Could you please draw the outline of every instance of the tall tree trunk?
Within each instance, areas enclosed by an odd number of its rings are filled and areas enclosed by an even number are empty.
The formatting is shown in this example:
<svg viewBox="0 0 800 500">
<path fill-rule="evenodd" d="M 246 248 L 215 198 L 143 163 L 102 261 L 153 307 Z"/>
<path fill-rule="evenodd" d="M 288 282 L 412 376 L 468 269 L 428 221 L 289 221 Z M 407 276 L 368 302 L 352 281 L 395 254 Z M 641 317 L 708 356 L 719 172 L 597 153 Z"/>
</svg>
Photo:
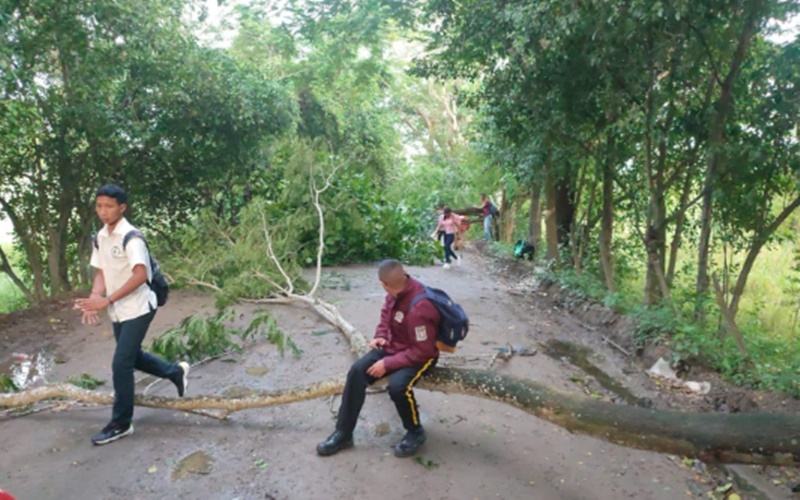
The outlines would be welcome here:
<svg viewBox="0 0 800 500">
<path fill-rule="evenodd" d="M 92 235 L 93 224 L 92 223 L 91 215 L 84 214 L 81 216 L 82 226 L 80 240 L 80 245 L 78 250 L 79 268 L 79 278 L 81 286 L 85 287 L 92 284 L 92 275 L 90 271 L 90 257 L 93 250 Z"/>
<path fill-rule="evenodd" d="M 541 225 L 542 213 L 541 195 L 542 187 L 539 182 L 534 182 L 531 193 L 530 200 L 529 222 L 528 235 L 528 240 L 538 252 L 541 247 L 541 233 L 542 229 Z"/>
<path fill-rule="evenodd" d="M 647 250 L 647 264 L 645 301 L 646 305 L 655 305 L 668 296 L 668 291 L 664 289 L 666 282 L 664 278 L 665 273 L 666 235 L 666 203 L 663 190 L 663 184 L 657 180 L 650 194 L 649 215 L 648 214 L 649 224 L 647 228 L 645 245 Z M 658 178 L 663 171 L 660 166 Z"/>
<path fill-rule="evenodd" d="M 654 68 L 651 73 L 647 97 L 647 108 L 645 130 L 645 165 L 649 197 L 648 201 L 647 216 L 644 238 L 644 243 L 647 253 L 647 260 L 644 295 L 644 304 L 649 305 L 658 304 L 662 298 L 662 290 L 658 279 L 659 271 L 663 271 L 663 251 L 665 235 L 666 208 L 663 190 L 663 181 L 664 155 L 659 155 L 658 162 L 654 161 L 653 127 L 655 110 L 656 72 Z M 659 152 L 666 149 L 663 138 L 659 143 Z"/>
<path fill-rule="evenodd" d="M 581 274 L 582 270 L 581 266 L 582 262 L 582 235 L 586 232 L 591 216 L 595 192 L 592 186 L 590 190 L 590 197 L 583 217 L 579 213 L 580 207 L 588 173 L 588 167 L 585 163 L 579 170 L 578 180 L 570 198 L 570 202 L 573 207 L 573 215 L 569 230 L 569 237 L 568 241 L 574 270 L 577 274 Z"/>
<path fill-rule="evenodd" d="M 695 316 L 700 319 L 705 316 L 702 307 L 703 301 L 699 298 L 707 294 L 709 287 L 708 261 L 709 257 L 711 228 L 712 221 L 713 189 L 713 179 L 717 154 L 713 153 L 707 164 L 704 178 L 702 196 L 702 204 L 700 220 L 701 228 L 698 245 L 698 258 L 696 284 L 696 293 L 698 297 L 695 309 Z M 721 142 L 718 138 L 714 141 Z"/>
<path fill-rule="evenodd" d="M 558 176 L 555 186 L 555 216 L 557 228 L 558 244 L 564 246 L 569 245 L 576 209 L 574 199 L 573 185 L 567 176 Z"/>
<path fill-rule="evenodd" d="M 62 242 L 59 238 L 56 226 L 51 226 L 48 231 L 49 247 L 47 258 L 50 281 L 50 285 L 51 295 L 56 295 L 65 289 L 61 277 L 61 270 L 60 266 L 62 247 L 61 249 Z"/>
<path fill-rule="evenodd" d="M 666 277 L 667 283 L 671 286 L 673 282 L 677 260 L 678 252 L 681 243 L 683 230 L 685 225 L 687 207 L 689 200 L 689 196 L 691 192 L 692 170 L 687 170 L 682 188 L 680 202 L 675 221 L 675 228 L 670 246 L 669 259 Z"/>
<path fill-rule="evenodd" d="M 590 242 L 590 236 L 597 219 L 593 218 L 594 205 L 597 194 L 596 186 L 590 186 L 590 192 L 584 216 L 580 218 L 580 222 L 576 221 L 573 225 L 573 235 L 571 239 L 573 243 L 573 263 L 576 273 L 580 274 L 582 271 L 582 265 L 584 254 Z"/>
<path fill-rule="evenodd" d="M 514 200 L 509 198 L 506 189 L 503 188 L 500 208 L 499 225 L 499 240 L 506 243 L 511 243 L 515 228 L 514 211 Z"/>
<path fill-rule="evenodd" d="M 698 245 L 698 263 L 696 285 L 696 291 L 698 298 L 707 294 L 709 287 L 708 260 L 709 256 L 712 218 L 714 178 L 724 167 L 725 126 L 733 110 L 733 84 L 738 75 L 750 45 L 752 37 L 762 16 L 764 7 L 762 0 L 753 0 L 746 5 L 746 16 L 739 39 L 726 76 L 720 87 L 720 93 L 714 105 L 714 113 L 710 127 L 708 160 L 703 183 L 700 239 Z M 702 300 L 697 300 L 695 313 L 698 318 L 703 317 Z"/>
<path fill-rule="evenodd" d="M 614 203 L 613 196 L 613 167 L 612 162 L 615 156 L 611 154 L 615 149 L 615 139 L 613 131 L 607 132 L 607 146 L 608 150 L 602 166 L 602 206 L 601 227 L 599 240 L 600 260 L 601 268 L 606 286 L 610 293 L 616 293 L 613 260 L 611 248 L 612 244 L 613 232 Z"/>
<path fill-rule="evenodd" d="M 647 266 L 645 292 L 645 305 L 656 305 L 668 295 L 664 289 L 665 281 L 661 282 L 664 275 L 663 259 L 662 259 L 664 244 L 664 235 L 665 233 L 663 224 L 660 226 L 653 226 L 649 227 L 646 235 L 647 261 Z"/>
<path fill-rule="evenodd" d="M 73 182 L 78 181 L 70 171 L 62 174 L 65 183 L 62 188 L 63 191 L 57 207 L 58 212 L 55 218 L 55 222 L 49 226 L 48 233 L 49 245 L 48 260 L 51 294 L 55 295 L 61 292 L 71 290 L 67 255 L 69 221 L 73 206 L 73 198 L 68 191 Z M 71 170 L 72 166 L 70 164 L 67 168 Z"/>
</svg>

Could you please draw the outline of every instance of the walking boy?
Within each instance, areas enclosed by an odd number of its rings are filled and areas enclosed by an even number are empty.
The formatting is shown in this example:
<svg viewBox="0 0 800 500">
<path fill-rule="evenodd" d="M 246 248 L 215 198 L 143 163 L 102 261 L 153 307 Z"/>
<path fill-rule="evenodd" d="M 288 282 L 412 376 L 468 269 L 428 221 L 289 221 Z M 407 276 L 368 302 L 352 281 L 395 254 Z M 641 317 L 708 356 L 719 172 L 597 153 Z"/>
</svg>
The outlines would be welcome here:
<svg viewBox="0 0 800 500">
<path fill-rule="evenodd" d="M 136 229 L 123 217 L 127 206 L 127 193 L 116 185 L 106 185 L 97 190 L 95 203 L 96 213 L 104 225 L 97 235 L 97 243 L 93 247 L 90 265 L 96 269 L 90 298 L 76 300 L 74 308 L 82 310 L 82 323 L 87 324 L 97 323 L 100 310 L 107 309 L 112 323 L 116 346 L 112 364 L 114 392 L 114 401 L 111 422 L 92 438 L 94 445 L 103 445 L 133 434 L 132 420 L 134 408 L 134 368 L 152 375 L 170 380 L 176 385 L 179 396 L 184 396 L 188 383 L 189 363 L 170 363 L 141 349 L 142 343 L 157 308 L 157 297 L 148 284 L 152 279 L 148 249 L 144 241 L 138 237 L 131 237 L 125 246 L 123 240 L 126 234 Z"/>
</svg>

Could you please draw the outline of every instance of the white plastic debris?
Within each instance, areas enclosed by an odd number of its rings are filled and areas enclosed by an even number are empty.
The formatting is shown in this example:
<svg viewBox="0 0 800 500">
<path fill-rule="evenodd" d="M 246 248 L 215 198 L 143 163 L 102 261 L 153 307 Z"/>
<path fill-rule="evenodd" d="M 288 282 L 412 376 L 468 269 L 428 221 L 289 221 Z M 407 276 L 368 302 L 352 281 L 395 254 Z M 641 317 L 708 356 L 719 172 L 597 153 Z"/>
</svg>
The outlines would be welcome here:
<svg viewBox="0 0 800 500">
<path fill-rule="evenodd" d="M 660 357 L 656 362 L 647 372 L 651 376 L 663 378 L 671 380 L 675 380 L 678 378 L 676 372 L 672 369 L 667 361 Z"/>
<path fill-rule="evenodd" d="M 711 384 L 708 382 L 684 381 L 684 387 L 688 390 L 694 393 L 704 395 L 709 393 L 711 389 Z"/>
<path fill-rule="evenodd" d="M 648 375 L 654 378 L 666 379 L 674 387 L 682 388 L 691 393 L 702 395 L 709 394 L 712 385 L 708 382 L 686 381 L 678 378 L 677 374 L 663 358 L 659 358 L 653 366 L 647 370 Z"/>
</svg>

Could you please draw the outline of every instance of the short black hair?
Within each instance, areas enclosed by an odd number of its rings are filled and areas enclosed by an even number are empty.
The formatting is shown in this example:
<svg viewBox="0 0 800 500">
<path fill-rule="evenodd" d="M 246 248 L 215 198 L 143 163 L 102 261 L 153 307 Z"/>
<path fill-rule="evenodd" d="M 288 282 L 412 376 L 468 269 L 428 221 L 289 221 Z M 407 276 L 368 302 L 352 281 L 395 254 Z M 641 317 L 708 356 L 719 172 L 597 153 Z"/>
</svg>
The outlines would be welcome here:
<svg viewBox="0 0 800 500">
<path fill-rule="evenodd" d="M 105 196 L 116 199 L 119 204 L 127 204 L 127 194 L 125 190 L 118 186 L 113 184 L 109 184 L 101 187 L 97 190 L 96 194 L 96 198 L 100 196 Z"/>
</svg>

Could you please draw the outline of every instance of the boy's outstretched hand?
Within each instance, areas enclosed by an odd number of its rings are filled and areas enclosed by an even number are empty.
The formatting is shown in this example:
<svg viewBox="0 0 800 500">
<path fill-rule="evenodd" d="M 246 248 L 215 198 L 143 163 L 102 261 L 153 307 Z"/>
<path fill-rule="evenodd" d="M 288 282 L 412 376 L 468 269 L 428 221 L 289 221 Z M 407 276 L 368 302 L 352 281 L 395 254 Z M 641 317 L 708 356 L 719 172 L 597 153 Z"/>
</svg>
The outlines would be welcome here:
<svg viewBox="0 0 800 500">
<path fill-rule="evenodd" d="M 83 299 L 77 299 L 74 304 L 74 309 L 82 311 L 82 324 L 96 324 L 99 320 L 99 311 L 105 308 L 110 304 L 107 298 L 92 294 L 89 298 Z"/>
</svg>

